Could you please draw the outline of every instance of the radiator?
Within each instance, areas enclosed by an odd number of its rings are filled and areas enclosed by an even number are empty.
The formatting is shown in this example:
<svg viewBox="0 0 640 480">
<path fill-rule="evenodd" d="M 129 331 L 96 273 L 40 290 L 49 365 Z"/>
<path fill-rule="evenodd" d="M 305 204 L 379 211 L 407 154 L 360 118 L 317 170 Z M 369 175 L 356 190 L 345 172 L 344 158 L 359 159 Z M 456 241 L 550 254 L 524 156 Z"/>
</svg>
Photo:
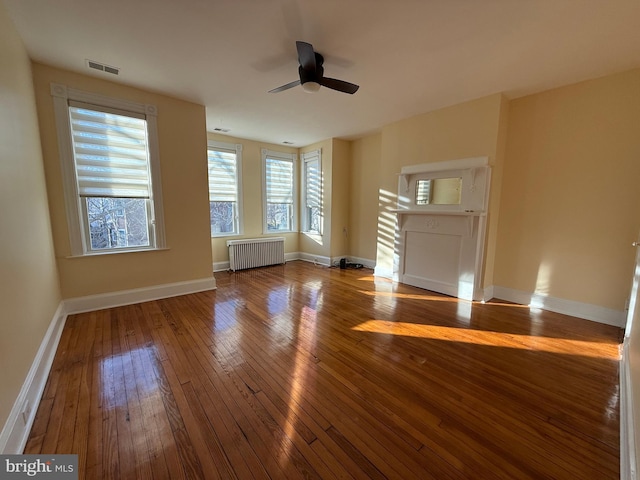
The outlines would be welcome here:
<svg viewBox="0 0 640 480">
<path fill-rule="evenodd" d="M 229 254 L 230 270 L 234 271 L 251 268 L 285 263 L 284 250 L 284 237 L 270 237 L 265 238 L 234 240 L 227 241 L 227 245 L 229 249 Z"/>
</svg>

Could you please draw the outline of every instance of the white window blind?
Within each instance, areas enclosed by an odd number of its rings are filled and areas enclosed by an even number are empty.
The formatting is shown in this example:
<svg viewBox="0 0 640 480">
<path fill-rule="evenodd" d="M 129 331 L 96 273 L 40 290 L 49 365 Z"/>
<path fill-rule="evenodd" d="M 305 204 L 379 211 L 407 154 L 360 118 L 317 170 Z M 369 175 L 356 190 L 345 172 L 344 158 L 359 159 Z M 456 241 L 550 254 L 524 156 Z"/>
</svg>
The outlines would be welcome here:
<svg viewBox="0 0 640 480">
<path fill-rule="evenodd" d="M 307 161 L 305 163 L 306 199 L 305 197 L 307 207 L 321 207 L 322 202 L 321 187 L 321 178 L 319 168 L 319 162 L 317 158 L 313 160 Z"/>
<path fill-rule="evenodd" d="M 133 114 L 122 114 L 98 110 L 93 105 L 89 108 L 75 102 L 70 102 L 69 113 L 78 188 L 78 192 L 81 197 L 104 197 L 151 198 L 151 187 L 148 152 L 147 125 L 143 116 L 137 117 Z"/>
<path fill-rule="evenodd" d="M 209 188 L 209 196 L 210 202 L 237 202 L 238 198 L 236 156 L 236 152 L 219 149 L 213 150 L 208 148 Z"/>
<path fill-rule="evenodd" d="M 293 162 L 288 160 L 284 160 L 266 157 L 266 189 L 267 203 L 280 204 L 293 204 L 294 192 L 294 170 Z"/>
</svg>

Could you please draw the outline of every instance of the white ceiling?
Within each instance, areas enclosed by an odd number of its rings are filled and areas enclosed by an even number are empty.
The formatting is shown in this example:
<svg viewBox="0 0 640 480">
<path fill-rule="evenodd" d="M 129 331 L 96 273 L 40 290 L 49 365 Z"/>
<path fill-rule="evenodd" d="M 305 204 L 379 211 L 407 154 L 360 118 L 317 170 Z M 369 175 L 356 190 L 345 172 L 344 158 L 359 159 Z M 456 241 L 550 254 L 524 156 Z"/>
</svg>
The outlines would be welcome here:
<svg viewBox="0 0 640 480">
<path fill-rule="evenodd" d="M 61 0 L 3 0 L 33 60 L 205 104 L 208 130 L 227 128 L 230 135 L 274 143 L 289 141 L 300 147 L 329 137 L 356 138 L 397 120 L 500 91 L 515 97 L 640 66 L 640 0 Z M 316 94 L 307 94 L 299 87 L 273 95 L 267 91 L 298 78 L 295 40 L 310 42 L 325 58 L 325 75 L 361 85 L 353 96 L 323 88 Z M 122 69 L 118 77 L 87 69 L 86 58 Z"/>
</svg>

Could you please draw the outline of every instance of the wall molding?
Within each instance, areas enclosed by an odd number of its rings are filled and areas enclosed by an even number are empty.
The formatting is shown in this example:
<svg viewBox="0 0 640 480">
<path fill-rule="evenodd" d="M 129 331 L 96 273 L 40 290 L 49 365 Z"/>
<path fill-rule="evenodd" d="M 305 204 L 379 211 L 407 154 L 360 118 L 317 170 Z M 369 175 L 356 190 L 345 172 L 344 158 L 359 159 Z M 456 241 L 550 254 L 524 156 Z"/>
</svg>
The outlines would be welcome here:
<svg viewBox="0 0 640 480">
<path fill-rule="evenodd" d="M 61 301 L 49 325 L 21 389 L 16 399 L 0 435 L 0 453 L 5 454 L 19 454 L 23 452 L 36 415 L 37 409 L 44 391 L 49 374 L 67 316 L 64 301 Z"/>
<path fill-rule="evenodd" d="M 213 265 L 213 271 L 216 272 L 226 271 L 230 269 L 230 263 L 229 261 L 225 261 L 223 262 L 214 262 Z"/>
<path fill-rule="evenodd" d="M 487 296 L 487 292 L 492 292 L 492 298 L 496 298 L 520 304 L 555 312 L 622 328 L 624 328 L 626 323 L 626 312 L 611 309 L 596 305 L 559 298 L 536 293 L 526 292 L 499 286 L 491 286 L 485 289 L 485 299 L 488 300 Z"/>
<path fill-rule="evenodd" d="M 493 298 L 495 298 L 494 287 L 495 286 L 491 285 L 483 289 L 482 302 L 487 302 Z"/>
<path fill-rule="evenodd" d="M 302 252 L 298 252 L 298 257 L 297 259 L 308 262 L 313 263 L 317 265 L 326 266 L 326 267 L 331 266 L 331 258 L 324 256 L 318 255 Z"/>
<path fill-rule="evenodd" d="M 397 281 L 397 278 L 394 277 L 394 273 L 393 269 L 380 266 L 376 264 L 374 268 L 374 276 L 378 276 L 384 278 L 392 280 Z"/>
<path fill-rule="evenodd" d="M 127 305 L 194 293 L 216 289 L 216 282 L 214 276 L 206 278 L 140 288 L 106 293 L 81 297 L 69 298 L 64 301 L 66 312 L 70 314 L 80 313 L 102 309 Z"/>
<path fill-rule="evenodd" d="M 633 407 L 634 404 L 632 383 L 630 370 L 629 349 L 629 339 L 627 336 L 621 346 L 620 373 L 620 473 L 620 480 L 637 480 L 637 464 L 634 428 L 635 422 L 635 413 Z"/>
</svg>

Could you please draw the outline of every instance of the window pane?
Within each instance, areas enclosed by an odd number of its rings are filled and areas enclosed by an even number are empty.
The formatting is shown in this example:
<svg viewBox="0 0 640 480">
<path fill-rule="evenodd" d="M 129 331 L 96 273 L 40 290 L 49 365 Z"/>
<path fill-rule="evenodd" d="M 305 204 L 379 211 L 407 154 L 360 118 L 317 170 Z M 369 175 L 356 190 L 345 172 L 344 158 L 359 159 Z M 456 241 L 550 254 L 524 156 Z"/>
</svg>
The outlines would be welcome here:
<svg viewBox="0 0 640 480">
<path fill-rule="evenodd" d="M 91 249 L 96 250 L 119 248 L 143 247 L 150 246 L 148 220 L 148 199 L 132 198 L 90 197 L 85 199 L 86 203 Z"/>
<path fill-rule="evenodd" d="M 235 234 L 235 216 L 236 206 L 235 202 L 231 202 L 211 201 L 210 206 L 211 234 L 216 235 L 226 233 Z"/>
<path fill-rule="evenodd" d="M 287 203 L 282 203 L 278 204 L 272 203 L 267 203 L 267 231 L 291 231 L 292 205 Z"/>
</svg>

